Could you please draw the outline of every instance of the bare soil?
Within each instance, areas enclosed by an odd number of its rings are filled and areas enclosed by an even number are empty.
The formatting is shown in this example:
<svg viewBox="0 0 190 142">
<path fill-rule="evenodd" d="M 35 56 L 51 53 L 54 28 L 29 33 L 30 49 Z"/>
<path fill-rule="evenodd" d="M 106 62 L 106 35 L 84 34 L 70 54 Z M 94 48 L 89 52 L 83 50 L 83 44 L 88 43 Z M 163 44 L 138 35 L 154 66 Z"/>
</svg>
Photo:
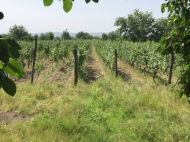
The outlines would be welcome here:
<svg viewBox="0 0 190 142">
<path fill-rule="evenodd" d="M 87 83 L 89 83 L 93 81 L 95 81 L 101 78 L 107 78 L 107 76 L 103 68 L 103 63 L 98 57 L 96 51 L 95 53 L 95 49 L 93 45 L 91 45 L 89 51 L 89 53 L 86 60 L 85 73 L 84 81 Z"/>
<path fill-rule="evenodd" d="M 19 113 L 13 112 L 7 111 L 9 112 L 1 112 L 0 115 L 0 125 L 6 125 L 13 122 L 17 120 L 25 121 L 30 119 L 33 117 L 29 116 L 24 116 L 17 114 Z"/>
</svg>

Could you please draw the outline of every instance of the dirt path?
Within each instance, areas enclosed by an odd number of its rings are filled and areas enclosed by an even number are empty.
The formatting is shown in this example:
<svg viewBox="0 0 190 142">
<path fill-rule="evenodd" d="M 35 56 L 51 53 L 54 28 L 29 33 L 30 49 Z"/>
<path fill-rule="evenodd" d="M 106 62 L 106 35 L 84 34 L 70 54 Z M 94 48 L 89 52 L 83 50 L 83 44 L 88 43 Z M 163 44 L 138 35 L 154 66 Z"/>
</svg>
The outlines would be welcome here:
<svg viewBox="0 0 190 142">
<path fill-rule="evenodd" d="M 61 63 L 61 65 L 59 65 L 56 67 L 55 68 L 51 73 L 43 82 L 50 83 L 55 82 L 53 81 L 58 81 L 60 83 L 64 84 L 66 86 L 70 86 L 72 84 L 73 78 L 73 73 L 74 75 L 73 70 L 72 59 L 68 59 L 64 62 L 66 63 Z"/>
<path fill-rule="evenodd" d="M 84 80 L 87 84 L 88 83 L 92 81 L 94 81 L 101 78 L 108 78 L 103 68 L 103 61 L 100 60 L 95 50 L 95 47 L 92 45 L 91 44 L 89 51 L 89 53 L 86 60 L 85 70 L 86 76 L 85 74 Z"/>
<path fill-rule="evenodd" d="M 23 116 L 18 113 L 14 112 L 9 112 L 11 111 L 7 112 L 1 112 L 0 115 L 0 127 L 2 125 L 6 125 L 17 120 L 26 121 L 32 119 L 32 116 Z"/>
<path fill-rule="evenodd" d="M 34 83 L 51 83 L 55 81 L 57 81 L 67 86 L 69 86 L 73 81 L 73 58 L 71 54 L 71 58 L 65 59 L 65 61 L 59 61 L 58 65 L 50 59 L 44 60 L 42 60 L 43 64 L 43 66 L 42 70 L 39 75 L 39 77 L 37 73 L 34 74 Z M 24 70 L 25 75 L 24 77 L 19 79 L 13 78 L 12 78 L 16 83 L 19 86 L 31 81 L 32 66 L 31 65 L 29 69 L 27 66 L 26 66 Z"/>
<path fill-rule="evenodd" d="M 158 84 L 154 82 L 151 74 L 149 73 L 150 74 L 145 74 L 136 68 L 133 69 L 133 68 L 128 65 L 123 61 L 118 59 L 118 74 L 119 74 L 126 85 L 134 84 L 138 83 L 139 85 L 139 83 L 147 88 L 148 88 L 153 85 L 155 84 L 156 85 L 164 85 L 162 78 L 161 79 L 158 75 L 156 78 L 156 81 L 160 81 L 162 82 L 158 83 Z"/>
<path fill-rule="evenodd" d="M 127 83 L 129 84 L 133 82 L 133 83 L 138 82 L 142 82 L 140 83 L 144 82 L 141 77 L 137 74 L 135 69 L 133 69 L 127 65 L 127 64 L 122 61 L 118 59 L 118 75 L 121 76 L 122 80 Z"/>
</svg>

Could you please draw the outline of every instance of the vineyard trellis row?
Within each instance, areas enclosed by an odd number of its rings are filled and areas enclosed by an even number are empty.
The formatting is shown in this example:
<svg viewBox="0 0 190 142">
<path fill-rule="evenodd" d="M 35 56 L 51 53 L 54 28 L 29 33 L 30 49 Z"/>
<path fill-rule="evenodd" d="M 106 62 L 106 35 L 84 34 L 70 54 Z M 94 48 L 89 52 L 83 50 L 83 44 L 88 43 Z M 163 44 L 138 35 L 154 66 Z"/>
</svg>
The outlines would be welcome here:
<svg viewBox="0 0 190 142">
<path fill-rule="evenodd" d="M 119 58 L 130 65 L 134 68 L 135 66 L 139 69 L 145 72 L 149 71 L 153 72 L 153 80 L 157 74 L 160 73 L 166 76 L 168 76 L 168 82 L 166 83 L 171 83 L 172 74 L 172 70 L 177 68 L 181 70 L 182 70 L 183 67 L 181 65 L 182 59 L 177 53 L 175 56 L 175 61 L 174 58 L 174 54 L 171 59 L 170 56 L 162 55 L 158 52 L 157 51 L 159 44 L 154 42 L 147 42 L 141 43 L 142 42 L 137 43 L 127 42 L 114 41 L 116 42 L 110 41 L 98 41 L 94 43 L 96 47 L 96 51 L 105 62 L 110 69 L 113 70 L 116 63 L 114 63 L 115 58 L 114 53 L 114 49 L 117 49 Z"/>
<path fill-rule="evenodd" d="M 34 70 L 38 73 L 38 77 L 43 67 L 43 64 L 42 59 L 48 60 L 47 59 L 51 60 L 57 64 L 60 60 L 64 62 L 66 58 L 69 58 L 69 53 L 73 51 L 75 49 L 77 52 L 77 62 L 75 62 L 76 63 L 78 72 L 77 79 L 79 75 L 79 77 L 82 78 L 84 77 L 84 73 L 83 64 L 85 60 L 88 53 L 89 47 L 91 43 L 90 41 L 85 42 L 81 41 L 43 41 L 39 40 L 37 44 L 37 40 L 36 38 L 36 43 L 23 41 L 21 43 L 22 47 L 23 47 L 21 51 L 20 52 L 21 55 L 19 59 L 18 60 L 23 66 L 24 69 L 26 65 L 26 61 L 28 64 L 28 68 L 29 68 L 32 61 L 33 61 L 33 65 L 32 74 L 31 83 L 33 83 L 33 76 Z M 35 58 L 31 58 L 35 56 L 35 48 L 33 47 L 38 47 L 36 50 L 37 54 L 36 52 L 36 64 L 34 63 L 35 59 Z M 72 59 L 73 61 L 74 64 L 74 60 L 75 59 Z"/>
</svg>

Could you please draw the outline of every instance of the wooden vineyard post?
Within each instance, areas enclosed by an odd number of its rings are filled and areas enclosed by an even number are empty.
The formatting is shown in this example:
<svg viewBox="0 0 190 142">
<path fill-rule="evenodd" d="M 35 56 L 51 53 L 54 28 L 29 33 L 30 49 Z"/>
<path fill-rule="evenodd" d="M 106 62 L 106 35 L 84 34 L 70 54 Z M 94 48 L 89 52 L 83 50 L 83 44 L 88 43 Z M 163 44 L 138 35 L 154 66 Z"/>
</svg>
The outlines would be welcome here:
<svg viewBox="0 0 190 142">
<path fill-rule="evenodd" d="M 36 58 L 37 44 L 37 37 L 35 37 L 35 48 L 33 54 L 33 62 L 32 71 L 31 84 L 33 84 L 34 74 L 35 62 Z"/>
<path fill-rule="evenodd" d="M 173 67 L 174 61 L 174 54 L 172 53 L 170 57 L 170 61 L 169 74 L 168 85 L 171 84 L 172 76 Z"/>
<path fill-rule="evenodd" d="M 73 50 L 75 63 L 74 74 L 74 84 L 76 87 L 78 80 L 78 63 L 77 50 L 75 49 Z"/>
<path fill-rule="evenodd" d="M 115 76 L 116 78 L 118 74 L 117 67 L 117 49 L 115 49 Z"/>
</svg>

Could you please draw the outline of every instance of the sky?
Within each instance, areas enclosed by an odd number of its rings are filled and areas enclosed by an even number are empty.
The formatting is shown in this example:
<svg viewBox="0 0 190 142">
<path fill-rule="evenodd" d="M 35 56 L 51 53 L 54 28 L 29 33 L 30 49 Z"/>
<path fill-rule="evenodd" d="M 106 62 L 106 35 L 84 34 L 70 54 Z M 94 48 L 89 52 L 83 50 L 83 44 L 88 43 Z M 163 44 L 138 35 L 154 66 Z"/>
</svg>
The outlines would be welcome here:
<svg viewBox="0 0 190 142">
<path fill-rule="evenodd" d="M 76 33 L 82 31 L 92 33 L 103 33 L 103 32 L 107 33 L 113 31 L 117 29 L 114 25 L 116 18 L 121 17 L 127 17 L 127 15 L 133 13 L 134 9 L 138 9 L 143 12 L 152 12 L 153 17 L 156 18 L 167 17 L 167 13 L 161 14 L 161 4 L 165 2 L 165 0 L 99 0 L 99 3 L 90 2 L 90 3 L 86 5 L 85 0 L 75 0 L 72 10 L 68 13 L 63 12 L 63 6 L 62 1 L 54 0 L 53 4 L 49 7 L 43 7 L 43 0 L 0 0 L 0 11 L 4 13 L 4 19 L 0 21 L 0 33 L 8 33 L 10 27 L 14 25 L 22 25 L 26 28 L 29 33 L 45 33 L 50 31 L 53 32 L 61 32 L 67 29 L 71 33 Z"/>
</svg>

